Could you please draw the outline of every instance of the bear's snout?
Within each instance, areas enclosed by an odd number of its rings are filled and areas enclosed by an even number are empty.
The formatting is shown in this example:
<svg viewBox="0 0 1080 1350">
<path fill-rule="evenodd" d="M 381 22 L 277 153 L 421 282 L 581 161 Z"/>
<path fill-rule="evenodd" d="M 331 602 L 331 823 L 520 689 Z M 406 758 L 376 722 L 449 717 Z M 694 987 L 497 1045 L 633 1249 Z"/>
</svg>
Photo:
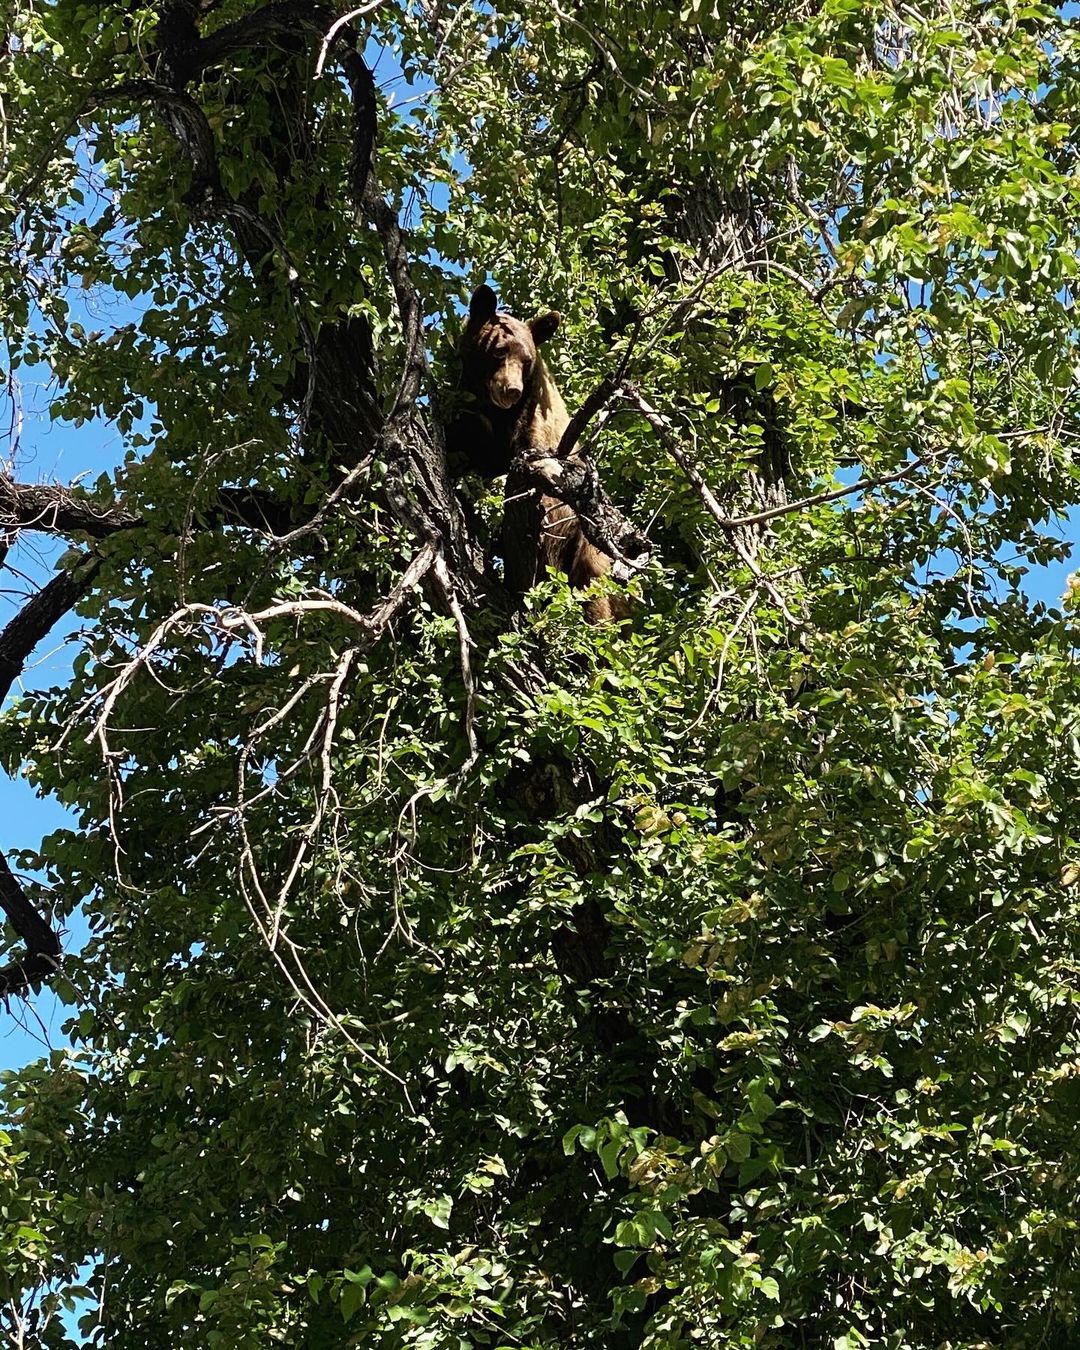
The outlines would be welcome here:
<svg viewBox="0 0 1080 1350">
<path fill-rule="evenodd" d="M 524 383 L 521 370 L 517 369 L 500 371 L 490 383 L 489 391 L 492 401 L 500 408 L 509 409 L 519 402 L 524 392 Z"/>
</svg>

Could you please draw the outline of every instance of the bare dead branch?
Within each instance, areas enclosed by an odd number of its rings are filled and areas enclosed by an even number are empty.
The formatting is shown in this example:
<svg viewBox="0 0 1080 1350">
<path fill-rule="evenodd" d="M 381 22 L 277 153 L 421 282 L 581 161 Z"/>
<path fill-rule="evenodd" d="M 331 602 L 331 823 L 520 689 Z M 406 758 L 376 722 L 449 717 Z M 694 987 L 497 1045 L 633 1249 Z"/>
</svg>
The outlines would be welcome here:
<svg viewBox="0 0 1080 1350">
<path fill-rule="evenodd" d="M 413 557 L 391 592 L 378 608 L 370 614 L 364 614 L 331 597 L 325 597 L 283 602 L 252 612 L 236 608 L 225 609 L 202 603 L 190 603 L 179 608 L 158 624 L 146 642 L 115 678 L 94 694 L 90 703 L 102 700 L 102 708 L 86 738 L 87 742 L 98 739 L 106 763 L 111 759 L 107 739 L 108 724 L 117 701 L 173 631 L 183 628 L 192 621 L 208 621 L 227 635 L 246 628 L 256 637 L 256 660 L 261 659 L 261 625 L 274 619 L 320 613 L 332 614 L 358 629 L 368 643 L 376 641 L 407 601 L 410 593 L 432 567 L 435 556 L 435 544 L 426 542 Z"/>
<path fill-rule="evenodd" d="M 120 508 L 105 509 L 84 495 L 62 486 L 21 484 L 5 474 L 0 474 L 0 525 L 62 534 L 77 533 L 101 539 L 143 523 L 140 518 Z"/>
<path fill-rule="evenodd" d="M 317 78 L 322 74 L 329 49 L 340 31 L 354 20 L 370 13 L 379 8 L 386 0 L 371 0 L 369 3 L 354 9 L 335 21 L 327 32 L 323 40 L 316 65 L 315 74 Z"/>
</svg>

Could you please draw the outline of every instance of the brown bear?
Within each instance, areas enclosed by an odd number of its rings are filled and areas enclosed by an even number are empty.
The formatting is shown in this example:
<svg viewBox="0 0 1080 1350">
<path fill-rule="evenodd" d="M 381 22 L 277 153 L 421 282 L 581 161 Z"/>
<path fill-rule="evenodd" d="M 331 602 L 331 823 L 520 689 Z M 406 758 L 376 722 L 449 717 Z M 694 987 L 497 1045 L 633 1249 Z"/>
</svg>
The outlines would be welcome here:
<svg viewBox="0 0 1080 1350">
<path fill-rule="evenodd" d="M 574 508 L 537 489 L 519 466 L 511 471 L 517 456 L 547 450 L 554 456 L 570 418 L 558 389 L 537 348 L 557 331 L 562 316 L 553 310 L 526 323 L 498 310 L 496 294 L 483 284 L 473 294 L 461 345 L 461 389 L 467 401 L 446 428 L 448 454 L 488 480 L 506 473 L 503 548 L 506 583 L 514 594 L 523 594 L 544 577 L 549 566 L 564 573 L 574 588 L 584 588 L 611 569 L 611 559 L 587 540 Z M 587 620 L 596 624 L 627 616 L 630 608 L 619 596 L 597 596 L 584 603 Z"/>
</svg>

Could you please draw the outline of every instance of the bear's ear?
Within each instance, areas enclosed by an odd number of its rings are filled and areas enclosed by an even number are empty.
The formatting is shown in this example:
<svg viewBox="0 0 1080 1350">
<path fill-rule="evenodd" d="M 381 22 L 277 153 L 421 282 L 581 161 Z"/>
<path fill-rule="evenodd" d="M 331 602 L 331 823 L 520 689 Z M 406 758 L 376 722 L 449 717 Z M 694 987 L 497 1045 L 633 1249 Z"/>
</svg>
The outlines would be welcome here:
<svg viewBox="0 0 1080 1350">
<path fill-rule="evenodd" d="M 494 318 L 497 311 L 497 298 L 493 289 L 485 284 L 481 284 L 474 292 L 470 301 L 469 314 L 469 321 L 471 325 L 478 327 Z"/>
<path fill-rule="evenodd" d="M 533 319 L 529 325 L 534 341 L 538 346 L 552 337 L 557 330 L 562 320 L 562 314 L 557 311 L 551 311 Z"/>
</svg>

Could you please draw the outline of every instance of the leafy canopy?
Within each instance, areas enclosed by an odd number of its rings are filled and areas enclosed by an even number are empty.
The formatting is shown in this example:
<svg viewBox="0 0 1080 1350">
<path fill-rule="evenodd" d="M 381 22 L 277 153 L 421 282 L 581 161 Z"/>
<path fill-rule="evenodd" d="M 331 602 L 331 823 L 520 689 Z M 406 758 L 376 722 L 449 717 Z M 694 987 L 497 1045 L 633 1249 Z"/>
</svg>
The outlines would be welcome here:
<svg viewBox="0 0 1080 1350">
<path fill-rule="evenodd" d="M 0 281 L 5 376 L 48 366 L 54 419 L 116 426 L 125 462 L 73 494 L 74 523 L 13 513 L 12 524 L 70 535 L 81 631 L 69 681 L 20 698 L 3 723 L 4 760 L 75 813 L 25 864 L 44 869 L 52 915 L 89 914 L 93 937 L 56 979 L 74 1046 L 7 1078 L 0 1150 L 0 1318 L 29 1345 L 629 1349 L 1069 1345 L 1078 1335 L 1078 676 L 1072 610 L 1031 602 L 1024 575 L 1068 555 L 1054 522 L 1076 502 L 1079 53 L 1075 28 L 1050 7 L 1007 0 L 791 3 L 381 5 L 324 45 L 344 6 L 7 1 L 0 215 L 10 250 Z M 515 314 L 556 307 L 567 316 L 549 361 L 572 410 L 617 370 L 659 411 L 668 439 L 623 400 L 585 437 L 611 494 L 649 531 L 655 549 L 627 629 L 589 628 L 562 578 L 547 579 L 515 623 L 498 597 L 500 492 L 467 479 L 462 528 L 487 590 L 419 524 L 427 481 L 419 471 L 467 290 L 490 275 Z M 399 440 L 383 432 L 411 354 L 387 219 L 396 222 L 434 365 Z M 362 196 L 363 121 L 349 49 L 375 70 L 378 153 Z M 377 634 L 362 621 L 396 595 L 394 617 Z"/>
</svg>

